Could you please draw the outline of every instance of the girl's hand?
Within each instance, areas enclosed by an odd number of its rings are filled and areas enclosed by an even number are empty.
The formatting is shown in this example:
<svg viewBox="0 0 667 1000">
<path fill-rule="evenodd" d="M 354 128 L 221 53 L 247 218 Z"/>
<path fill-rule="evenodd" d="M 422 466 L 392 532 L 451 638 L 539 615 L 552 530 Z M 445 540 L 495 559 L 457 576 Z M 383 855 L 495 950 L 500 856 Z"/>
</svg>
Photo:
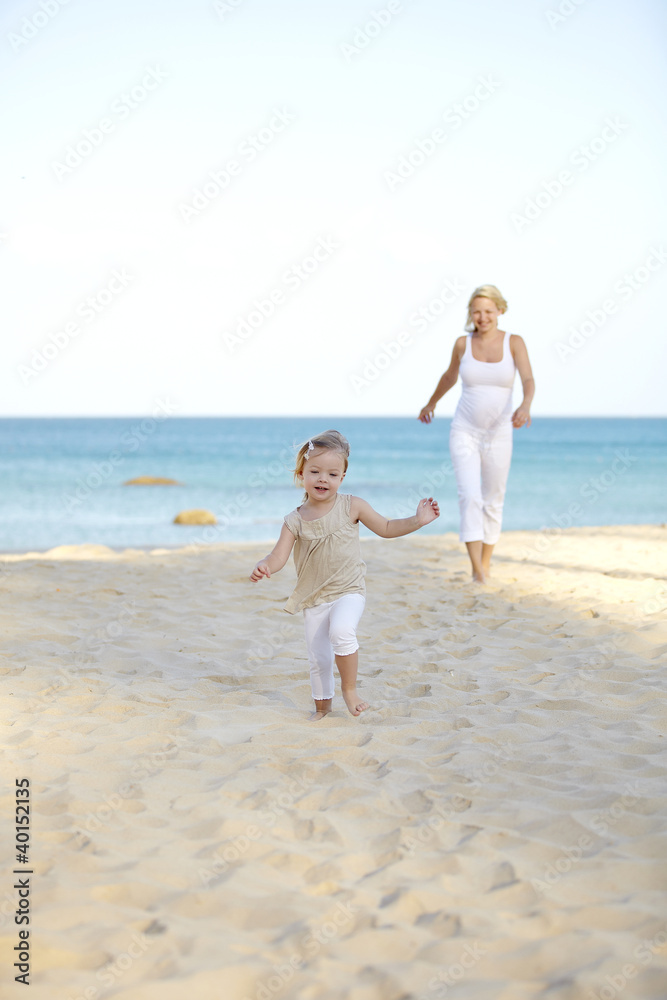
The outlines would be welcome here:
<svg viewBox="0 0 667 1000">
<path fill-rule="evenodd" d="M 432 498 L 426 498 L 419 501 L 416 516 L 421 526 L 428 524 L 440 516 L 439 506 L 436 500 Z"/>
<path fill-rule="evenodd" d="M 522 405 L 518 407 L 512 415 L 511 421 L 515 428 L 520 428 L 524 426 L 530 427 L 531 423 L 530 410 Z"/>
<path fill-rule="evenodd" d="M 257 582 L 264 576 L 270 579 L 271 573 L 266 560 L 262 560 L 257 563 L 250 576 L 250 580 L 253 582 Z"/>
<path fill-rule="evenodd" d="M 419 414 L 418 418 L 421 422 L 426 423 L 432 422 L 435 406 L 430 404 L 428 404 L 422 408 Z"/>
</svg>

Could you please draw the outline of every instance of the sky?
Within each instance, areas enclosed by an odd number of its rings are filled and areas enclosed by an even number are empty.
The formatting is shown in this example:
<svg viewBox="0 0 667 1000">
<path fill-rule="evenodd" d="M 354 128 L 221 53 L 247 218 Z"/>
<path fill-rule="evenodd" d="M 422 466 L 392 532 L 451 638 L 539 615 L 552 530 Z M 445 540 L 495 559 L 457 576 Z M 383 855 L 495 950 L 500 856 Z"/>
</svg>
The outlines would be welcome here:
<svg viewBox="0 0 667 1000">
<path fill-rule="evenodd" d="M 200 0 L 5 0 L 0 15 L 3 156 L 0 175 L 5 196 L 0 222 L 5 360 L 0 373 L 0 416 L 141 415 L 167 402 L 175 415 L 416 415 L 429 398 L 464 327 L 469 294 L 482 283 L 495 283 L 510 304 L 500 327 L 524 337 L 537 381 L 534 415 L 666 415 L 667 332 L 661 308 L 667 289 L 666 141 L 662 107 L 667 89 L 664 5 L 646 0 L 521 0 L 446 3 L 441 0 Z M 452 415 L 459 387 L 442 399 L 437 414 Z"/>
</svg>

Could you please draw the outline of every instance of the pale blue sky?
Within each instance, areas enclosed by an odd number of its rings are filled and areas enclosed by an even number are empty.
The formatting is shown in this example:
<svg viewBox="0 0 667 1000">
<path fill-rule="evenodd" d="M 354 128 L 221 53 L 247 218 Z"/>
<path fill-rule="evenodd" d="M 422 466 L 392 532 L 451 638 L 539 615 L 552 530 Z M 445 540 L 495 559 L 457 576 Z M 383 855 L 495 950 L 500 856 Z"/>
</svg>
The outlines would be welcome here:
<svg viewBox="0 0 667 1000">
<path fill-rule="evenodd" d="M 665 12 L 657 2 L 519 0 L 508 4 L 398 0 L 272 3 L 267 0 L 221 0 L 201 3 L 113 0 L 3 3 L 0 26 L 4 94 L 0 123 L 7 151 L 1 167 L 5 204 L 0 222 L 7 355 L 0 379 L 1 415 L 145 414 L 167 396 L 182 414 L 416 414 L 428 398 L 464 325 L 467 297 L 477 284 L 494 281 L 511 304 L 502 326 L 525 338 L 538 381 L 535 414 L 665 415 L 666 330 L 661 308 L 667 285 L 667 215 L 664 194 Z M 458 388 L 440 403 L 439 413 L 453 413 Z M 573 12 L 550 25 L 558 7 Z"/>
</svg>

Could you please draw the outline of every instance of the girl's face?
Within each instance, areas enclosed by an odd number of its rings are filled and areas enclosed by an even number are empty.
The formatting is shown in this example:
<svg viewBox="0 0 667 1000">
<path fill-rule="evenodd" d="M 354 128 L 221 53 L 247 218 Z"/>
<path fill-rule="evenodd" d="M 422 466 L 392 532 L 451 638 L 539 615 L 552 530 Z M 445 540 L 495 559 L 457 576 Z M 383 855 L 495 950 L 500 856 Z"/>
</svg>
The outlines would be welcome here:
<svg viewBox="0 0 667 1000">
<path fill-rule="evenodd" d="M 328 450 L 314 450 L 305 463 L 302 472 L 303 483 L 310 502 L 319 503 L 330 501 L 334 498 L 345 476 L 344 468 L 345 464 L 343 455 L 338 451 Z"/>
<path fill-rule="evenodd" d="M 490 298 L 479 296 L 472 300 L 470 310 L 471 318 L 476 330 L 482 332 L 489 332 L 497 329 L 498 319 L 501 314 L 496 304 Z"/>
</svg>

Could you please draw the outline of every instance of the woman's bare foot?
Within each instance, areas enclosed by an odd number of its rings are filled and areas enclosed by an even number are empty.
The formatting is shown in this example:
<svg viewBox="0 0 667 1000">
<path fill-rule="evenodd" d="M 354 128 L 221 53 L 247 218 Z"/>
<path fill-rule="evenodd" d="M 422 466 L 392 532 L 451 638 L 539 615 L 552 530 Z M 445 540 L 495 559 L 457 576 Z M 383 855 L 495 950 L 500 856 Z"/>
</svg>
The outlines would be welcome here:
<svg viewBox="0 0 667 1000">
<path fill-rule="evenodd" d="M 323 718 L 332 711 L 332 699 L 326 700 L 315 700 L 315 712 L 310 715 L 308 721 L 318 721 Z"/>
<path fill-rule="evenodd" d="M 370 707 L 358 694 L 356 688 L 348 690 L 342 690 L 342 695 L 348 708 L 348 709 L 353 716 L 357 716 Z"/>
<path fill-rule="evenodd" d="M 482 543 L 481 565 L 482 571 L 485 577 L 491 576 L 490 565 L 494 548 L 494 544 Z"/>
<path fill-rule="evenodd" d="M 486 582 L 486 578 L 483 571 L 476 571 L 478 572 L 473 572 L 472 577 L 472 581 L 476 583 L 485 584 Z"/>
</svg>

